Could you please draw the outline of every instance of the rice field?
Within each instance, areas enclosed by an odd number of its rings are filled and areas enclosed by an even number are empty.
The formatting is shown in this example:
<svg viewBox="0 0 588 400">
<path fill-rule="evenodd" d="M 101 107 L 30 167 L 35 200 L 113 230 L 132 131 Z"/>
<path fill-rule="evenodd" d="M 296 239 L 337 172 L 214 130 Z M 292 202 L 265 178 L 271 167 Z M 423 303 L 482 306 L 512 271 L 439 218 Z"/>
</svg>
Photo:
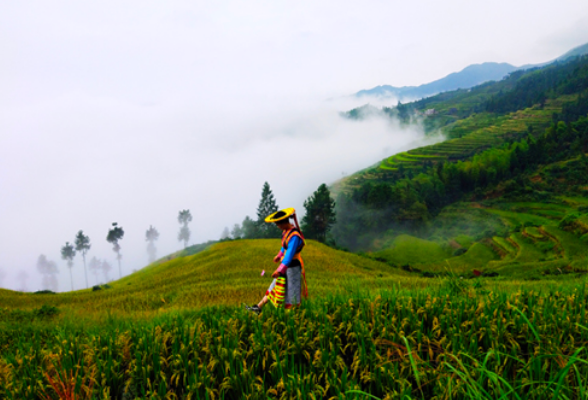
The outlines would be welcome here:
<svg viewBox="0 0 588 400">
<path fill-rule="evenodd" d="M 311 297 L 298 308 L 288 311 L 265 308 L 260 316 L 246 312 L 240 303 L 252 303 L 260 299 L 270 280 L 260 276 L 260 269 L 273 270 L 271 258 L 279 240 L 239 240 L 220 243 L 196 254 L 180 253 L 113 283 L 107 290 L 37 295 L 0 290 L 0 399 L 328 399 L 571 398 L 585 398 L 588 380 L 588 343 L 586 279 L 529 281 L 494 278 L 461 279 L 455 272 L 466 271 L 480 261 L 499 258 L 490 247 L 475 241 L 463 255 L 449 258 L 446 278 L 425 278 L 367 257 L 335 250 L 310 240 L 304 253 Z M 407 236 L 397 241 L 397 246 L 445 250 Z M 550 229 L 548 234 L 565 241 L 565 235 Z M 458 239 L 469 244 L 466 236 Z"/>
<path fill-rule="evenodd" d="M 500 145 L 508 137 L 519 137 L 527 132 L 530 125 L 535 128 L 547 126 L 551 122 L 552 112 L 560 112 L 563 104 L 576 98 L 568 96 L 562 96 L 562 98 L 550 100 L 543 109 L 534 107 L 518 111 L 505 116 L 494 116 L 483 113 L 474 115 L 457 121 L 443 128 L 443 132 L 449 139 L 439 143 L 397 154 L 383 160 L 380 166 L 381 171 L 397 171 L 401 164 L 404 169 L 421 168 L 424 162 L 437 162 L 462 160 L 492 146 Z"/>
<path fill-rule="evenodd" d="M 259 317 L 234 306 L 205 307 L 197 310 L 170 311 L 147 318 L 111 315 L 101 321 L 62 320 L 59 324 L 51 322 L 52 315 L 38 316 L 38 321 L 3 323 L 3 344 L 0 365 L 0 399 L 55 399 L 62 398 L 99 399 L 368 399 L 367 394 L 378 399 L 512 398 L 519 399 L 585 398 L 588 388 L 588 340 L 586 283 L 508 290 L 493 288 L 484 279 L 472 285 L 447 278 L 439 287 L 415 291 L 393 288 L 376 292 L 346 291 L 303 303 L 300 308 L 289 311 L 267 309 Z M 16 314 L 3 311 L 5 319 L 18 318 Z"/>
</svg>

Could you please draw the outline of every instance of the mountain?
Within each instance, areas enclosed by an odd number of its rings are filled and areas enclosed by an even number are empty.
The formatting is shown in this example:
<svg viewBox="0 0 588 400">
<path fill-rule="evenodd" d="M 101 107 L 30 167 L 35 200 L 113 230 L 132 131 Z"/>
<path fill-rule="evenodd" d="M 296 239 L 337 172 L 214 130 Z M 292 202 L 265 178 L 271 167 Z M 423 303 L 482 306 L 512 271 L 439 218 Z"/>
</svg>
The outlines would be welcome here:
<svg viewBox="0 0 588 400">
<path fill-rule="evenodd" d="M 388 85 L 377 86 L 373 88 L 359 91 L 354 96 L 359 97 L 371 96 L 375 97 L 394 98 L 404 101 L 408 100 L 410 101 L 432 96 L 439 93 L 460 89 L 467 89 L 488 81 L 498 81 L 513 71 L 545 66 L 555 62 L 561 62 L 573 57 L 580 56 L 588 54 L 588 42 L 571 50 L 552 61 L 539 64 L 530 65 L 530 64 L 517 67 L 507 63 L 502 63 L 488 62 L 481 64 L 474 64 L 469 66 L 458 72 L 450 74 L 445 77 L 435 81 L 417 86 L 410 86 L 396 87 Z"/>
<path fill-rule="evenodd" d="M 395 87 L 388 85 L 378 86 L 374 88 L 357 92 L 355 96 L 360 97 L 367 96 L 390 97 L 401 99 L 418 99 L 434 95 L 438 93 L 463 88 L 469 88 L 487 81 L 495 80 L 499 80 L 511 72 L 515 71 L 518 67 L 505 63 L 500 63 L 486 62 L 488 63 L 470 65 L 459 72 L 453 73 L 441 79 L 425 84 L 418 86 L 413 86 Z"/>
<path fill-rule="evenodd" d="M 447 140 L 386 157 L 379 165 L 355 173 L 336 182 L 331 189 L 337 196 L 337 221 L 332 231 L 338 245 L 356 251 L 376 251 L 375 255 L 395 265 L 408 265 L 432 275 L 448 267 L 453 270 L 490 269 L 499 275 L 534 271 L 536 280 L 559 270 L 576 273 L 583 257 L 588 257 L 588 173 L 588 55 L 554 63 L 545 67 L 516 71 L 503 80 L 443 93 L 413 102 L 382 108 L 382 112 L 407 124 L 417 119 L 427 132 L 439 134 Z M 413 239 L 408 241 L 401 234 L 414 235 L 438 244 L 441 248 Z M 454 249 L 453 258 L 447 258 L 445 244 Z M 417 257 L 438 254 L 438 261 Z"/>
<path fill-rule="evenodd" d="M 571 57 L 581 56 L 587 54 L 588 54 L 588 43 L 585 44 L 577 47 L 567 52 L 563 55 L 557 58 L 555 61 L 563 61 Z"/>
</svg>

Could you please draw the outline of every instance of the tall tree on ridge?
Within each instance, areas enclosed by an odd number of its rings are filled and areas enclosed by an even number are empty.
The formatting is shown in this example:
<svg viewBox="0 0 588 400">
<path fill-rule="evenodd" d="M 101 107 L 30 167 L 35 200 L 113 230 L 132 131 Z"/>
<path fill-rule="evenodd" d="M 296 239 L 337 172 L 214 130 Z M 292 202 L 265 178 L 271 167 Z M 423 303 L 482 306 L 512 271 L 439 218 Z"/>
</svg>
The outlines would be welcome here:
<svg viewBox="0 0 588 400">
<path fill-rule="evenodd" d="M 178 241 L 184 241 L 184 248 L 186 248 L 191 234 L 190 230 L 187 225 L 192 221 L 192 216 L 189 210 L 187 209 L 185 210 L 181 210 L 178 215 L 178 221 L 181 225 L 180 231 L 178 235 Z"/>
<path fill-rule="evenodd" d="M 89 267 L 90 271 L 94 274 L 96 284 L 98 284 L 98 275 L 100 271 L 102 268 L 102 262 L 98 259 L 94 255 L 89 262 Z"/>
<path fill-rule="evenodd" d="M 238 239 L 242 237 L 243 235 L 243 231 L 240 225 L 235 223 L 231 232 L 231 235 L 233 239 Z"/>
<path fill-rule="evenodd" d="M 159 239 L 159 233 L 156 228 L 155 228 L 150 225 L 150 227 L 146 232 L 146 240 L 148 243 L 147 248 L 148 258 L 148 262 L 151 263 L 155 261 L 157 252 L 154 242 Z"/>
<path fill-rule="evenodd" d="M 223 240 L 229 239 L 230 237 L 230 232 L 228 227 L 225 227 L 222 232 L 221 235 L 220 239 Z"/>
<path fill-rule="evenodd" d="M 260 235 L 261 238 L 268 238 L 279 237 L 280 233 L 279 229 L 273 224 L 266 224 L 264 220 L 269 215 L 279 210 L 279 208 L 277 204 L 268 182 L 265 182 L 262 189 L 262 195 L 257 210 L 257 222 Z"/>
<path fill-rule="evenodd" d="M 69 242 L 66 242 L 65 247 L 64 245 L 61 249 L 61 257 L 62 259 L 67 261 L 67 265 L 69 269 L 70 275 L 71 289 L 73 292 L 74 288 L 73 285 L 72 270 L 71 272 L 73 265 L 73 259 L 75 256 L 76 252 L 73 245 L 69 244 Z"/>
<path fill-rule="evenodd" d="M 85 256 L 87 252 L 91 247 L 90 240 L 88 236 L 84 235 L 83 231 L 81 229 L 77 234 L 75 238 L 75 247 L 77 251 L 82 254 L 84 267 L 85 276 L 86 284 L 86 288 L 89 288 L 88 284 L 86 264 Z"/>
<path fill-rule="evenodd" d="M 108 273 L 111 271 L 112 267 L 106 260 L 103 260 L 101 265 L 101 269 L 104 275 L 105 281 L 105 283 L 109 282 L 109 277 Z"/>
<path fill-rule="evenodd" d="M 20 287 L 18 290 L 22 292 L 27 292 L 28 290 L 27 286 L 26 284 L 29 277 L 28 273 L 26 271 L 22 270 L 18 273 L 17 278 L 17 279 L 20 283 Z"/>
<path fill-rule="evenodd" d="M 242 237 L 246 239 L 254 239 L 259 237 L 260 235 L 257 222 L 252 220 L 249 216 L 246 216 L 242 224 Z"/>
<path fill-rule="evenodd" d="M 119 227 L 115 221 L 112 225 L 112 229 L 109 230 L 106 240 L 113 245 L 113 251 L 117 254 L 117 258 L 119 269 L 119 278 L 122 278 L 122 274 L 121 263 L 122 256 L 120 252 L 121 248 L 119 241 L 123 239 L 124 235 L 124 231 L 122 227 Z"/>
<path fill-rule="evenodd" d="M 59 271 L 55 262 L 48 260 L 45 255 L 40 255 L 37 261 L 37 270 L 43 275 L 42 286 L 42 290 L 50 290 L 54 292 L 58 291 L 58 282 L 55 276 Z"/>
<path fill-rule="evenodd" d="M 335 202 L 330 196 L 330 192 L 326 184 L 322 184 L 304 203 L 306 213 L 302 220 L 302 229 L 306 237 L 318 240 L 324 243 L 326 239 L 327 232 L 336 221 Z"/>
</svg>

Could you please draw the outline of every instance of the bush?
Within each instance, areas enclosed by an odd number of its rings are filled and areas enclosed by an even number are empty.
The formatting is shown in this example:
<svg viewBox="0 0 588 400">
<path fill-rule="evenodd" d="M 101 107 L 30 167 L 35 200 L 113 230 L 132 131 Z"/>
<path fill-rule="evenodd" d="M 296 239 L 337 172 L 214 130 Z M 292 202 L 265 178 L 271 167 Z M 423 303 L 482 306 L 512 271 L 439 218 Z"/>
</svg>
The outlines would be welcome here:
<svg viewBox="0 0 588 400">
<path fill-rule="evenodd" d="M 34 314 L 39 317 L 51 317 L 59 313 L 59 309 L 57 307 L 48 305 L 44 305 L 40 308 L 34 310 Z"/>
<path fill-rule="evenodd" d="M 572 214 L 568 214 L 559 222 L 558 226 L 560 229 L 564 229 L 569 226 L 575 223 L 579 216 L 577 213 L 570 213 Z"/>
<path fill-rule="evenodd" d="M 467 252 L 467 249 L 463 248 L 458 248 L 460 249 L 456 249 L 453 253 L 453 256 L 459 256 Z"/>
</svg>

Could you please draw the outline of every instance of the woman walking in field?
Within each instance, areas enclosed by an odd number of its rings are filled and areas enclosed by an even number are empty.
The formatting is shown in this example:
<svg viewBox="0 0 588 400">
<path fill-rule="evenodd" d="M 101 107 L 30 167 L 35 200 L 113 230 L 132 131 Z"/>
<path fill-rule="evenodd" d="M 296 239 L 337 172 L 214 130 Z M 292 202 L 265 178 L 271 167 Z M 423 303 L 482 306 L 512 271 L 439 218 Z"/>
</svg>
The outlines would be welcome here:
<svg viewBox="0 0 588 400">
<path fill-rule="evenodd" d="M 274 263 L 281 263 L 272 276 L 273 280 L 265 295 L 258 304 L 251 306 L 244 306 L 249 310 L 259 314 L 266 303 L 270 302 L 277 308 L 285 307 L 287 309 L 300 304 L 301 295 L 308 296 L 303 261 L 301 257 L 301 252 L 305 244 L 305 240 L 298 226 L 294 208 L 288 208 L 272 214 L 264 220 L 268 223 L 275 223 L 278 228 L 282 231 L 282 247 L 280 251 L 274 258 Z M 290 217 L 293 217 L 296 225 L 291 224 Z M 304 281 L 304 291 L 302 291 L 302 284 Z"/>
</svg>

